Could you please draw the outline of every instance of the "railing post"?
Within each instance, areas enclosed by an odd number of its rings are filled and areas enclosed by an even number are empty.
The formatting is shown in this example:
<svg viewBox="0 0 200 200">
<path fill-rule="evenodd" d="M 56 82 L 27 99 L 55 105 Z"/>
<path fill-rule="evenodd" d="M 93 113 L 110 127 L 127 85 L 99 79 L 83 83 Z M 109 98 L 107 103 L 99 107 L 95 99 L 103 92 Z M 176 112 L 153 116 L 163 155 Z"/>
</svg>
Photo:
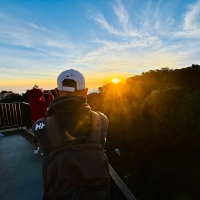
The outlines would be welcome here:
<svg viewBox="0 0 200 200">
<path fill-rule="evenodd" d="M 17 124 L 16 120 L 15 111 L 15 107 L 13 103 L 12 104 L 12 109 L 14 122 L 15 126 Z"/>
<path fill-rule="evenodd" d="M 3 117 L 3 121 L 4 123 L 3 127 L 5 127 L 5 123 L 4 112 L 4 107 L 5 106 L 1 105 Z"/>
<path fill-rule="evenodd" d="M 21 108 L 21 103 L 19 103 L 19 113 L 20 117 L 21 127 L 22 129 L 22 121 Z"/>
</svg>

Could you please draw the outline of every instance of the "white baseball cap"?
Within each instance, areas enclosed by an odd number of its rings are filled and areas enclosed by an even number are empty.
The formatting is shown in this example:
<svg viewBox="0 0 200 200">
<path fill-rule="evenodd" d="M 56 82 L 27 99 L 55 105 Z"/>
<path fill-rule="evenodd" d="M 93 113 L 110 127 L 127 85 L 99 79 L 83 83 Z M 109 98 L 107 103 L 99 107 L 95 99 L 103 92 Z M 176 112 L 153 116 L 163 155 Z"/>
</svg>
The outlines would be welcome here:
<svg viewBox="0 0 200 200">
<path fill-rule="evenodd" d="M 58 90 L 63 91 L 76 92 L 74 91 L 80 90 L 84 90 L 85 88 L 85 79 L 83 75 L 78 71 L 76 70 L 71 69 L 69 70 L 64 71 L 58 76 L 57 81 L 57 86 Z M 67 80 L 69 81 L 64 81 Z M 70 81 L 71 79 L 71 83 Z"/>
</svg>

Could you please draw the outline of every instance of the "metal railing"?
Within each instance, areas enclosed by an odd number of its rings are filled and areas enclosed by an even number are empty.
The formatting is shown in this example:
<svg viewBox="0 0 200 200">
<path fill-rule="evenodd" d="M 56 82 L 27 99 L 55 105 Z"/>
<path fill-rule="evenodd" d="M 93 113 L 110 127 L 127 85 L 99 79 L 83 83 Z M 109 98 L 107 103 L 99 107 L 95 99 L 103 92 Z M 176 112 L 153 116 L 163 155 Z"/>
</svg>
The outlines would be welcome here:
<svg viewBox="0 0 200 200">
<path fill-rule="evenodd" d="M 21 102 L 17 102 L 15 103 L 0 103 L 0 130 L 4 129 L 15 128 L 21 128 L 24 126 L 30 126 L 30 121 L 29 123 L 30 117 L 30 111 L 29 104 L 27 103 Z"/>
<path fill-rule="evenodd" d="M 114 200 L 137 200 L 128 188 L 120 178 L 118 175 L 111 166 L 109 163 L 109 170 L 111 181 L 111 199 Z"/>
</svg>

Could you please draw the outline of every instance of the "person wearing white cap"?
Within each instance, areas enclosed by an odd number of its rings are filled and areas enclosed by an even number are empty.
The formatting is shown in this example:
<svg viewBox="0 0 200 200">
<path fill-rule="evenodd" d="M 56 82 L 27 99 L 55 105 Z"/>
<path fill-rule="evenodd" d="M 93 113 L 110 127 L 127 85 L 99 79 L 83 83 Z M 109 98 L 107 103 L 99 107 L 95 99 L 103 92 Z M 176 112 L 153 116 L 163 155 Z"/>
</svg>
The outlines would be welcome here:
<svg viewBox="0 0 200 200">
<path fill-rule="evenodd" d="M 57 90 L 61 92 L 62 93 L 63 91 L 72 92 L 84 92 L 84 96 L 88 95 L 87 94 L 88 89 L 85 86 L 85 79 L 83 75 L 78 71 L 72 69 L 70 70 L 63 71 L 58 77 L 57 80 Z M 72 93 L 71 93 L 71 94 L 75 95 Z M 65 83 L 66 82 L 68 83 Z"/>
<path fill-rule="evenodd" d="M 85 78 L 79 71 L 71 69 L 62 72 L 57 79 L 57 88 L 55 89 L 57 96 L 51 103 L 47 112 L 47 119 L 41 119 L 36 122 L 33 127 L 33 131 L 44 153 L 43 173 L 44 191 L 44 200 L 71 199 L 86 199 L 105 200 L 110 198 L 110 182 L 107 158 L 105 154 L 104 148 L 106 140 L 106 136 L 108 127 L 108 118 L 103 113 L 92 111 L 86 100 L 88 89 L 85 85 Z"/>
</svg>

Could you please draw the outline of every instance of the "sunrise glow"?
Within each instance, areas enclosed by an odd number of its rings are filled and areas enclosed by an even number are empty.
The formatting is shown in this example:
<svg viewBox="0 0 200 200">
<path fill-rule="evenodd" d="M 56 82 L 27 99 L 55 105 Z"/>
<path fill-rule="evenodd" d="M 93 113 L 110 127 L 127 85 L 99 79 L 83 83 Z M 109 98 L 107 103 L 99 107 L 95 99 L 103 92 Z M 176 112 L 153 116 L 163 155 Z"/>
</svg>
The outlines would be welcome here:
<svg viewBox="0 0 200 200">
<path fill-rule="evenodd" d="M 200 0 L 170 1 L 145 0 L 145 1 L 133 0 L 87 1 L 33 1 L 22 1 L 10 0 L 8 1 L 0 1 L 0 51 L 1 55 L 0 60 L 0 90 L 10 90 L 15 92 L 22 93 L 31 88 L 36 84 L 47 90 L 55 88 L 58 75 L 63 71 L 68 69 L 73 68 L 81 72 L 85 76 L 86 85 L 90 91 L 98 91 L 98 88 L 109 83 L 120 85 L 116 83 L 125 83 L 128 78 L 146 72 L 163 68 L 178 69 L 200 63 Z"/>
<path fill-rule="evenodd" d="M 119 83 L 120 80 L 117 78 L 113 78 L 112 81 L 114 83 Z"/>
</svg>

